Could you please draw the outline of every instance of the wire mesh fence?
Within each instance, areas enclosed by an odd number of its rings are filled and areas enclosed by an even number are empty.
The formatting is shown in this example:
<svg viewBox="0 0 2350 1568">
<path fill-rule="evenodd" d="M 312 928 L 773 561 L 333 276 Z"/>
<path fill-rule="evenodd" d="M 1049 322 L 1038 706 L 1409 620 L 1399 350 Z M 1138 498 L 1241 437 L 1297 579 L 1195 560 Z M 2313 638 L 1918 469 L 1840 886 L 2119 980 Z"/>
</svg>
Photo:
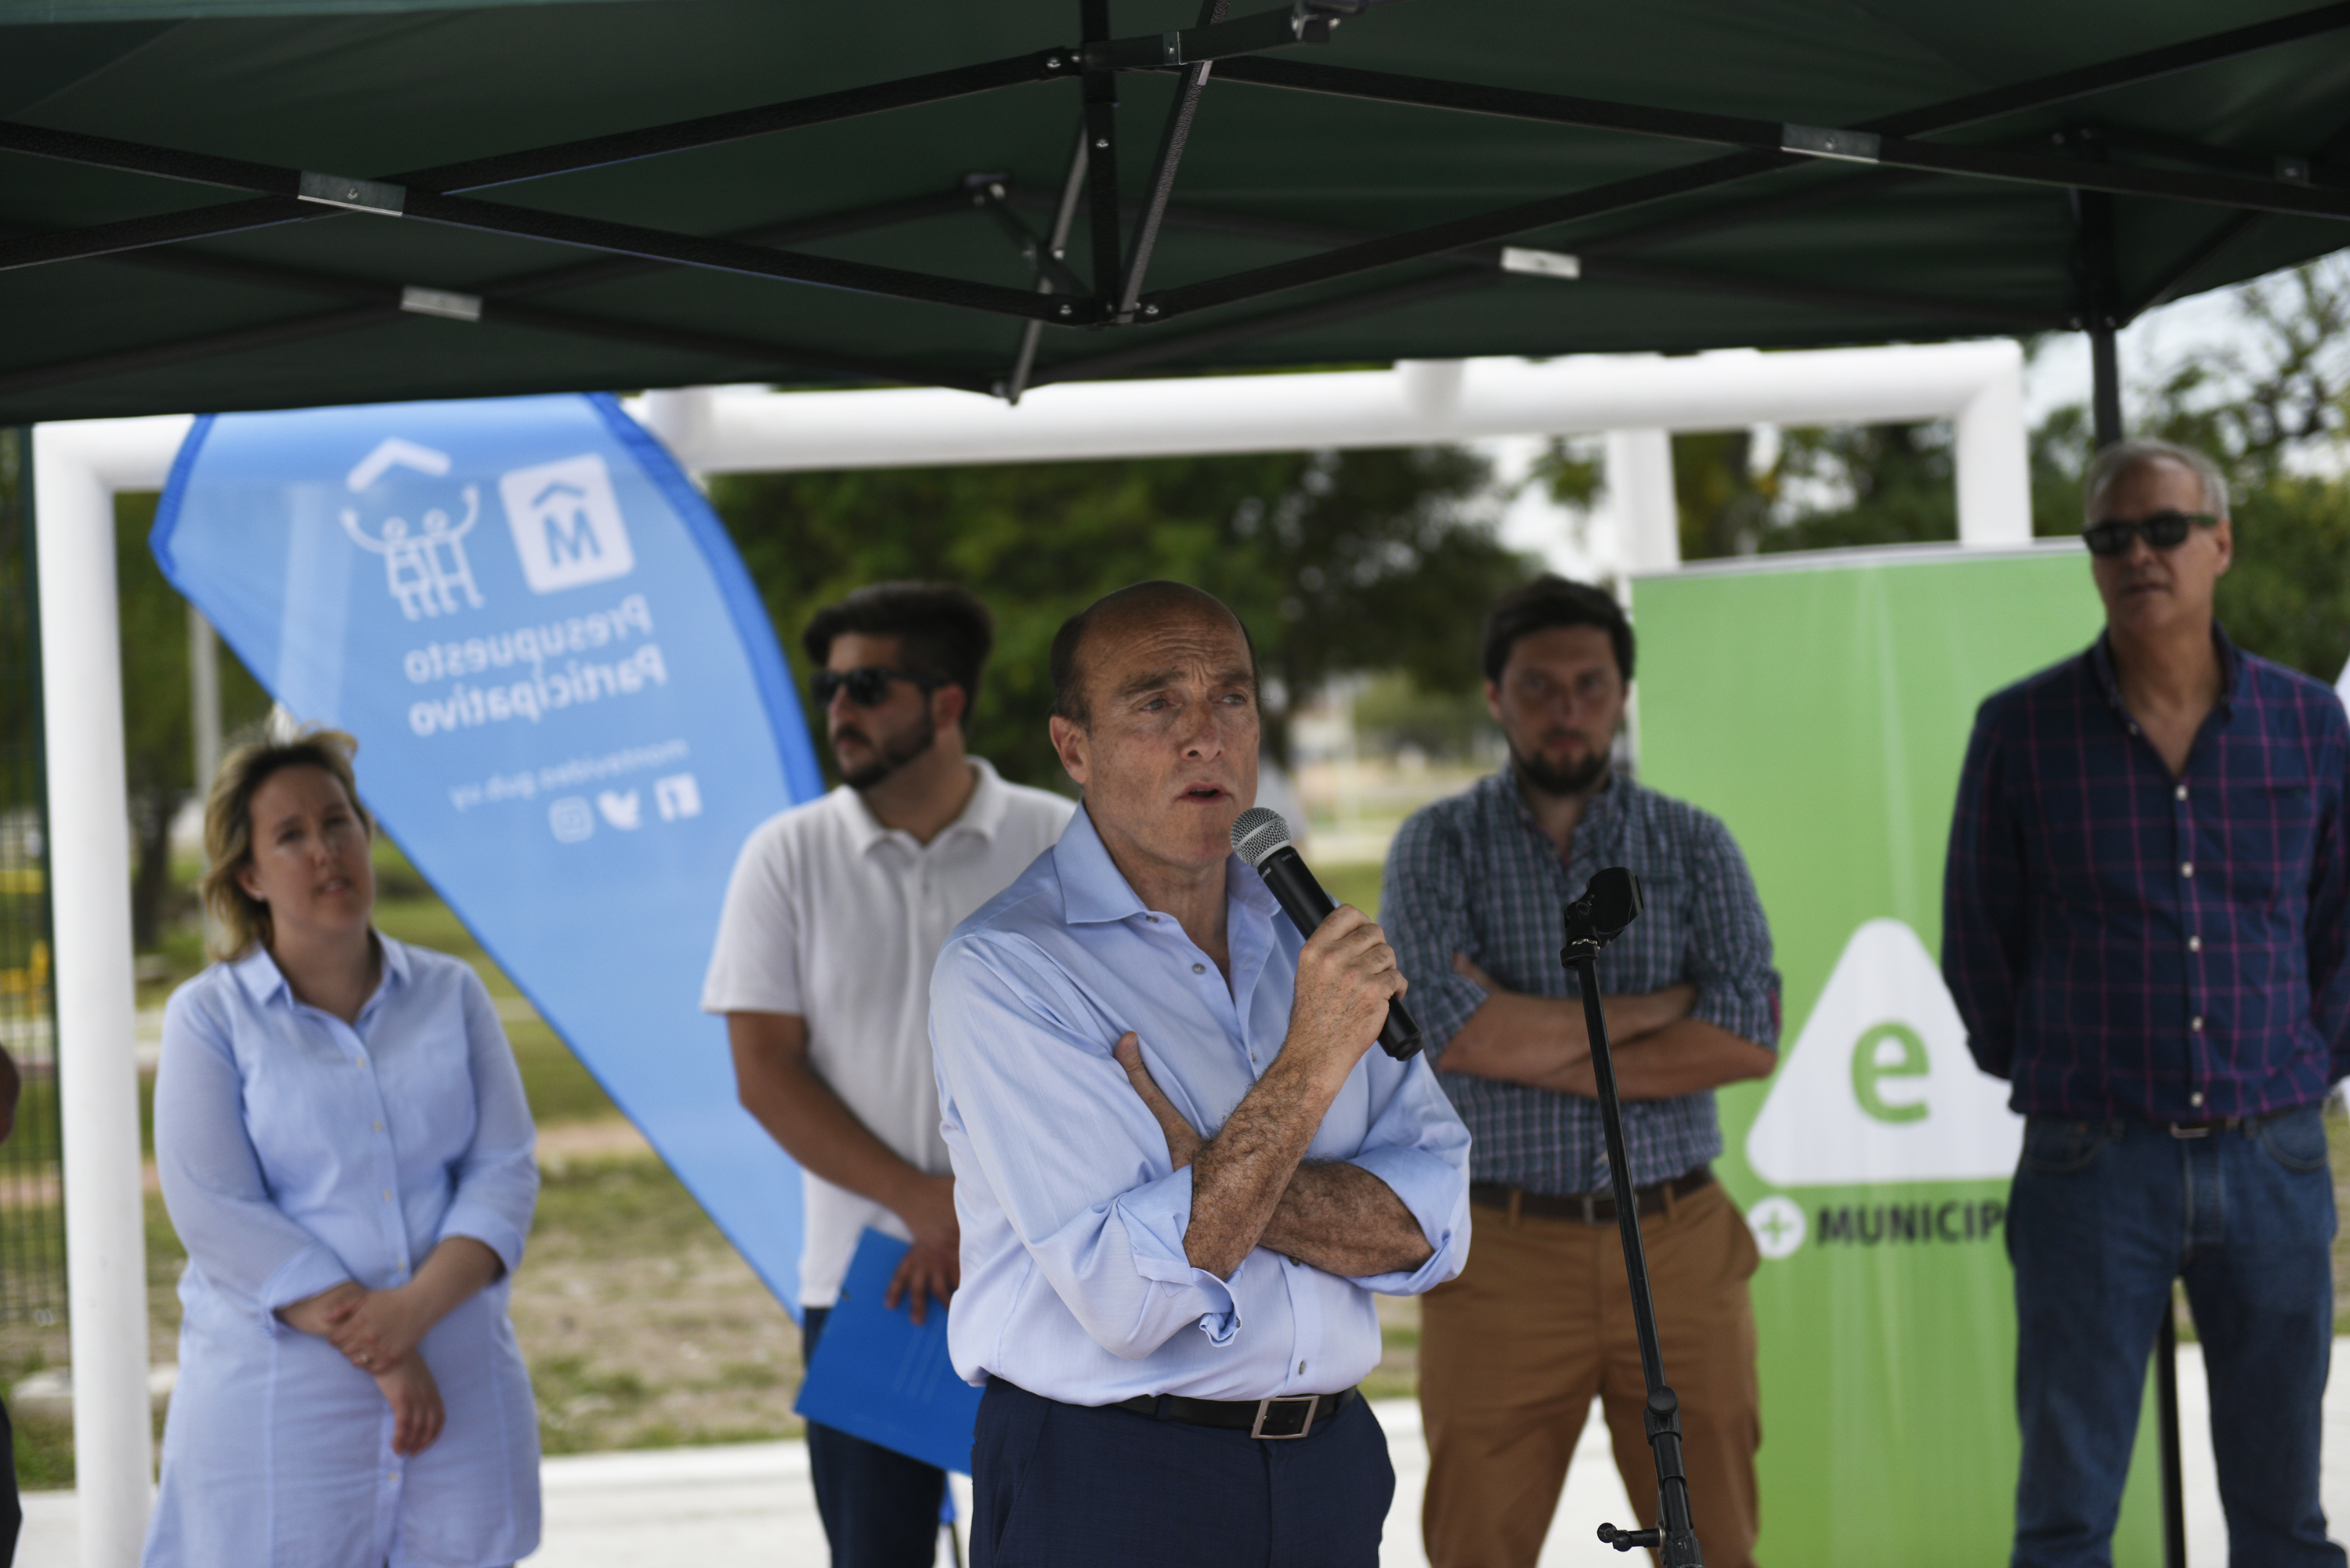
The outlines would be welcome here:
<svg viewBox="0 0 2350 1568">
<path fill-rule="evenodd" d="M 11 1135 L 0 1146 L 0 1324 L 61 1324 L 67 1303 L 47 854 L 37 617 L 30 502 L 30 431 L 0 427 L 0 1044 L 15 1061 L 23 1083 Z"/>
</svg>

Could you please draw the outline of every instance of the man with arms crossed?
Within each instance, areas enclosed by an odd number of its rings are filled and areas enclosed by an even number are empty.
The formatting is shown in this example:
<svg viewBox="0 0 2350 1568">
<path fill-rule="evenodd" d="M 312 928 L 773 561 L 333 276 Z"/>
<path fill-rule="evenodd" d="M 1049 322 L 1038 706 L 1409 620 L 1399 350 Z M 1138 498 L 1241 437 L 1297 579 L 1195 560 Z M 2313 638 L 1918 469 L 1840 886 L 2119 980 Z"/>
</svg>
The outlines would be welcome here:
<svg viewBox="0 0 2350 1568">
<path fill-rule="evenodd" d="M 2086 539 L 2106 630 L 2086 651 L 1991 697 L 1980 710 L 1960 780 L 1946 876 L 1943 968 L 1981 1068 L 2013 1084 L 2011 1106 L 2029 1118 L 2006 1219 L 2018 1313 L 2017 1398 L 2022 1444 L 2013 1563 L 2022 1568 L 2106 1565 L 2158 1324 L 2182 1276 L 2203 1349 L 2220 1494 L 2237 1568 L 2342 1565 L 2319 1504 L 2321 1407 L 2334 1333 L 2330 1247 L 2336 1219 L 2320 1106 L 2350 1062 L 2350 856 L 2343 824 L 2350 732 L 2340 700 L 2319 682 L 2236 649 L 2213 620 L 2213 591 L 2233 554 L 2225 482 L 2203 454 L 2158 441 L 2124 441 L 2097 453 L 2086 475 Z"/>
<path fill-rule="evenodd" d="M 1619 1469 L 1642 1526 L 1654 1525 L 1657 1489 L 1643 1414 L 1645 1397 L 1582 1004 L 1559 960 L 1562 909 L 1602 867 L 1627 866 L 1641 879 L 1646 909 L 1597 963 L 1667 1375 L 1679 1397 L 1694 1520 L 1709 1568 L 1747 1568 L 1759 1527 L 1753 1458 L 1760 1439 L 1754 1328 L 1746 1283 L 1759 1258 L 1743 1220 L 1709 1168 L 1722 1147 L 1712 1089 L 1772 1070 L 1779 1026 L 1779 985 L 1769 933 L 1746 864 L 1726 828 L 1713 816 L 1611 774 L 1610 748 L 1624 715 L 1635 656 L 1631 629 L 1611 596 L 1548 575 L 1502 597 L 1484 622 L 1485 698 L 1510 746 L 1509 766 L 1407 820 L 1391 848 L 1381 904 L 1444 1086 L 1472 1134 L 1478 1244 L 1460 1279 L 1430 1293 L 1424 1304 L 1419 1389 L 1431 1459 L 1422 1530 L 1434 1568 L 1530 1568 L 1539 1554 L 1593 1397 L 1601 1398 Z"/>
<path fill-rule="evenodd" d="M 741 1102 L 804 1168 L 806 1232 L 800 1268 L 804 1348 L 811 1355 L 862 1231 L 868 1225 L 912 1242 L 889 1289 L 889 1305 L 910 1293 L 917 1321 L 957 1287 L 959 1235 L 927 1034 L 928 980 L 939 949 L 955 924 L 1003 887 L 1059 835 L 1073 808 L 1059 796 L 1003 783 L 985 761 L 967 756 L 963 743 L 993 635 L 986 608 L 960 587 L 908 583 L 870 586 L 816 613 L 805 633 L 816 711 L 822 712 L 843 787 L 765 822 L 747 841 L 734 871 L 703 996 L 704 1010 L 726 1014 Z M 828 1428 L 809 1427 L 810 1472 L 836 1568 L 927 1568 L 934 1560 L 944 1474 L 937 1469 Z"/>
<path fill-rule="evenodd" d="M 1119 590 L 1069 621 L 1054 642 L 1052 738 L 1085 803 L 1058 844 L 949 940 L 932 981 L 932 1033 L 963 1237 L 964 1285 L 949 1328 L 956 1370 L 986 1388 L 974 1437 L 974 1565 L 1183 1568 L 1237 1563 L 1372 1568 L 1394 1483 L 1383 1435 L 1354 1387 L 1381 1354 L 1371 1293 L 1414 1293 L 1457 1272 L 1468 1242 L 1465 1134 L 1422 1061 L 1393 1062 L 1373 1042 L 1402 981 L 1380 929 L 1347 907 L 1301 940 L 1254 871 L 1230 854 L 1229 827 L 1254 796 L 1260 727 L 1254 652 L 1232 612 L 1198 589 L 1162 581 Z"/>
</svg>

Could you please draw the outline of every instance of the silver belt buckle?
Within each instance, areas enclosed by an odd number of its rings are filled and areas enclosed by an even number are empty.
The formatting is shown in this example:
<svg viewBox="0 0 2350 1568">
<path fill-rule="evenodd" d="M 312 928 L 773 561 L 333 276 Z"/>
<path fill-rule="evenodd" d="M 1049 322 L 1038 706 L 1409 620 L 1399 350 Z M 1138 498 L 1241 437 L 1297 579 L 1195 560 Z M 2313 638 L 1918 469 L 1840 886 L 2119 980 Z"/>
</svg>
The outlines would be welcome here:
<svg viewBox="0 0 2350 1568">
<path fill-rule="evenodd" d="M 2210 1126 L 2185 1126 L 2176 1123 L 2168 1124 L 2168 1130 L 2170 1137 L 2178 1140 L 2208 1138 L 2212 1129 Z"/>
<path fill-rule="evenodd" d="M 1250 1430 L 1251 1438 L 1267 1440 L 1302 1438 L 1309 1434 L 1319 1396 L 1271 1397 L 1259 1400 L 1255 1419 Z M 1268 1421 L 1285 1428 L 1293 1418 L 1296 1424 L 1295 1430 L 1267 1430 Z M 1282 1410 L 1276 1417 L 1275 1407 L 1295 1407 L 1295 1410 Z"/>
</svg>

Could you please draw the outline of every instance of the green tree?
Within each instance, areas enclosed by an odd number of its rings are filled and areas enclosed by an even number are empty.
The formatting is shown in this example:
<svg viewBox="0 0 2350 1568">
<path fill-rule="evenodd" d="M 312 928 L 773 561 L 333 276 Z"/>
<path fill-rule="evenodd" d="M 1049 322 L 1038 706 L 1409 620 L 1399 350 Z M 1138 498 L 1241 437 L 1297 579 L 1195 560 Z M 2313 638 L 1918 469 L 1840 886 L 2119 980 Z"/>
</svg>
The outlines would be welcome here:
<svg viewBox="0 0 2350 1568">
<path fill-rule="evenodd" d="M 1754 469 L 1752 432 L 1744 430 L 1676 433 L 1670 438 L 1681 556 L 1686 561 L 1753 554 L 1769 528 L 1777 492 L 1775 469 L 1759 473 Z"/>
<path fill-rule="evenodd" d="M 1951 428 L 1945 421 L 1927 423 L 1832 427 L 1785 431 L 1774 476 L 1779 493 L 1802 493 L 1805 480 L 1851 500 L 1842 504 L 1792 511 L 1762 533 L 1758 548 L 1766 552 L 1955 540 L 1957 529 Z"/>
<path fill-rule="evenodd" d="M 974 724 L 973 747 L 1016 780 L 1052 786 L 1065 782 L 1047 740 L 1049 640 L 1063 620 L 1103 592 L 1149 576 L 1189 580 L 1226 600 L 1252 630 L 1266 678 L 1267 744 L 1285 761 L 1290 714 L 1338 672 L 1399 669 L 1431 689 L 1456 689 L 1475 680 L 1477 618 L 1491 597 L 1532 569 L 1494 538 L 1497 507 L 1485 462 L 1460 448 L 1426 449 L 739 476 L 714 481 L 711 494 L 753 574 L 796 673 L 807 674 L 797 635 L 816 608 L 868 582 L 920 576 L 959 581 L 978 590 L 997 617 L 997 646 Z"/>
<path fill-rule="evenodd" d="M 184 803 L 211 782 L 194 780 L 188 620 L 185 602 L 163 577 L 146 544 L 160 497 L 152 493 L 126 493 L 117 497 L 115 519 L 126 772 L 134 847 L 132 916 L 134 949 L 142 952 L 157 950 L 174 901 L 169 829 Z M 270 700 L 225 648 L 220 659 L 224 724 L 230 730 L 257 720 L 267 712 Z"/>
</svg>

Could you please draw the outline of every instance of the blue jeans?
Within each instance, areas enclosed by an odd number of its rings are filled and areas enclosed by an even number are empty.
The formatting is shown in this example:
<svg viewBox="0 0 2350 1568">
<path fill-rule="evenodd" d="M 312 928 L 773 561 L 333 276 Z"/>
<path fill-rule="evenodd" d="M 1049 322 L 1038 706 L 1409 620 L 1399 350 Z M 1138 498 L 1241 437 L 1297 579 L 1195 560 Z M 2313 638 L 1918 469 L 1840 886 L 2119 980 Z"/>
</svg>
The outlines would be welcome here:
<svg viewBox="0 0 2350 1568">
<path fill-rule="evenodd" d="M 2336 1220 L 2321 1109 L 2311 1106 L 2246 1127 L 2183 1139 L 2146 1123 L 2033 1120 L 2028 1125 L 2006 1221 L 2019 1323 L 2017 1401 L 2022 1442 L 2013 1568 L 2103 1568 L 2108 1563 L 2152 1349 L 2176 1277 L 2184 1279 L 2210 1380 L 2212 1440 L 2234 1568 L 2341 1568 L 2345 1553 L 2327 1540 L 2319 1495 L 2321 1405 L 2333 1341 L 2331 1248 Z"/>
<path fill-rule="evenodd" d="M 938 1550 L 945 1474 L 941 1469 L 839 1430 L 811 1422 L 806 1425 L 811 1478 L 834 1568 L 932 1568 Z M 813 1357 L 829 1308 L 803 1308 L 804 1364 Z"/>
</svg>

